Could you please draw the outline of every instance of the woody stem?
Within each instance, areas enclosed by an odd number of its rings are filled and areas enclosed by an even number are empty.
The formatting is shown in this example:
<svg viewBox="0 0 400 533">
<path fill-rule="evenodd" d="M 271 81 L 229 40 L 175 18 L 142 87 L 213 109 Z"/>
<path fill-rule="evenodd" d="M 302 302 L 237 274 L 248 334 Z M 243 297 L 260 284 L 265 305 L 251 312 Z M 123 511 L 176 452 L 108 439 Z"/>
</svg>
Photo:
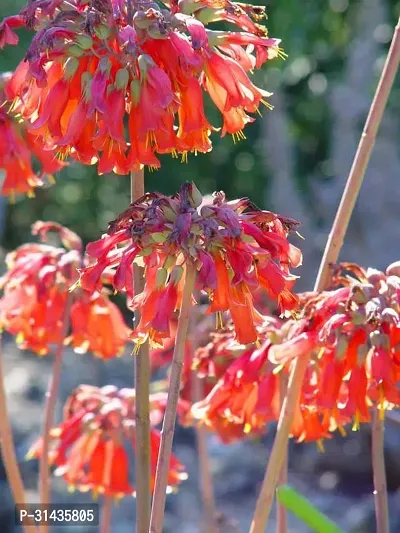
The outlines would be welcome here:
<svg viewBox="0 0 400 533">
<path fill-rule="evenodd" d="M 276 533 L 287 533 L 287 511 L 284 505 L 277 501 L 276 506 L 277 506 L 276 513 Z M 279 375 L 279 387 L 281 408 L 287 391 L 288 378 L 285 372 L 281 371 Z M 279 485 L 286 485 L 288 476 L 288 450 L 286 449 L 284 461 L 279 475 Z M 286 448 L 288 447 L 288 443 L 286 443 Z"/>
<path fill-rule="evenodd" d="M 5 387 L 5 378 L 3 366 L 2 339 L 0 335 L 0 410 L 1 414 L 0 419 L 0 449 L 3 463 L 7 478 L 14 500 L 15 504 L 26 505 L 25 496 L 25 490 L 16 455 L 11 425 L 8 415 L 6 394 Z M 23 527 L 25 533 L 37 531 L 37 528 L 32 529 L 33 525 L 29 523 L 24 522 Z"/>
<path fill-rule="evenodd" d="M 112 498 L 109 496 L 105 496 L 103 502 L 102 508 L 102 512 L 100 528 L 100 533 L 110 533 L 111 520 L 112 512 Z"/>
<path fill-rule="evenodd" d="M 208 453 L 207 448 L 207 430 L 202 426 L 197 426 L 196 431 L 197 447 L 199 466 L 199 471 L 200 487 L 205 518 L 202 528 L 205 533 L 218 533 L 216 521 L 217 514 L 214 493 L 212 475 L 210 470 Z M 192 397 L 193 403 L 203 399 L 203 381 L 198 376 L 196 371 L 192 371 L 193 385 Z"/>
<path fill-rule="evenodd" d="M 68 293 L 62 318 L 63 322 L 62 329 L 60 333 L 60 340 L 56 349 L 52 373 L 46 397 L 44 419 L 42 433 L 42 454 L 40 459 L 39 472 L 39 488 L 40 502 L 43 504 L 50 504 L 50 498 L 49 454 L 50 436 L 50 431 L 54 421 L 54 415 L 60 383 L 62 366 L 62 361 L 64 346 L 64 342 L 69 330 L 70 322 L 70 311 L 72 300 L 72 295 Z M 40 527 L 43 532 L 47 531 L 47 525 Z"/>
<path fill-rule="evenodd" d="M 150 442 L 150 408 L 149 404 L 150 386 L 150 375 L 149 346 L 147 342 L 140 345 L 140 348 L 134 359 L 136 402 L 135 422 L 136 426 L 136 461 L 135 465 L 136 493 L 136 533 L 148 533 L 150 521 L 151 503 Z M 135 201 L 144 194 L 144 170 L 131 172 L 131 202 Z M 134 265 L 134 288 L 136 294 L 142 293 L 144 286 L 143 270 L 139 265 Z M 135 312 L 135 324 L 139 321 L 139 314 Z"/>
<path fill-rule="evenodd" d="M 372 436 L 372 459 L 374 486 L 374 496 L 377 533 L 389 533 L 389 524 L 388 503 L 385 464 L 384 453 L 384 421 L 381 415 L 379 408 L 376 408 L 373 413 Z"/>
<path fill-rule="evenodd" d="M 169 383 L 167 403 L 166 409 L 164 417 L 156 473 L 154 494 L 151 514 L 150 533 L 162 533 L 164 518 L 166 498 L 166 492 L 168 484 L 168 479 L 178 400 L 180 390 L 181 376 L 184 360 L 185 343 L 187 336 L 192 302 L 191 301 L 196 275 L 196 270 L 194 265 L 188 264 L 186 267 L 186 275 L 179 317 Z"/>
<path fill-rule="evenodd" d="M 375 141 L 376 136 L 394 81 L 400 58 L 400 18 L 393 35 L 391 46 L 368 115 L 335 219 L 327 242 L 315 285 L 314 290 L 321 291 L 330 283 L 330 266 L 337 261 L 354 207 L 356 202 Z M 264 533 L 267 526 L 270 513 L 280 472 L 286 456 L 286 446 L 288 441 L 295 408 L 299 400 L 301 387 L 308 362 L 308 357 L 300 357 L 295 360 L 291 369 L 287 393 L 280 414 L 277 431 L 251 525 L 249 533 Z"/>
</svg>

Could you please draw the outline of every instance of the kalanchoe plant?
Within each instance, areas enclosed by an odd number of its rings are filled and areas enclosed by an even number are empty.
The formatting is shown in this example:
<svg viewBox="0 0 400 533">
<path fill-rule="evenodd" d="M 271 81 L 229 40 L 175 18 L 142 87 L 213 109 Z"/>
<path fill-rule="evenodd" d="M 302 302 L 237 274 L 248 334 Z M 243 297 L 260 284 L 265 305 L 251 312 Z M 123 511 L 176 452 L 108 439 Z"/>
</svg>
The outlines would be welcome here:
<svg viewBox="0 0 400 533">
<path fill-rule="evenodd" d="M 65 164 L 56 159 L 54 150 L 51 150 L 47 142 L 42 138 L 38 138 L 36 134 L 27 130 L 25 123 L 6 112 L 9 105 L 6 100 L 4 92 L 4 86 L 10 79 L 11 73 L 0 75 L 0 177 L 3 173 L 2 179 L 1 194 L 13 198 L 15 194 L 27 194 L 32 196 L 35 188 L 54 181 L 53 174 L 61 169 Z M 37 163 L 41 169 L 36 173 L 34 169 Z"/>
<path fill-rule="evenodd" d="M 298 301 L 291 291 L 295 278 L 289 271 L 289 267 L 297 267 L 301 262 L 301 251 L 287 241 L 288 232 L 298 226 L 296 222 L 267 211 L 258 210 L 247 198 L 228 202 L 223 193 L 216 193 L 209 204 L 202 205 L 202 197 L 194 185 L 189 183 L 182 186 L 180 193 L 171 198 L 157 193 L 148 194 L 134 203 L 114 221 L 110 223 L 108 233 L 99 240 L 88 245 L 86 251 L 92 262 L 81 271 L 80 284 L 83 289 L 89 291 L 98 290 L 101 284 L 101 276 L 106 269 L 116 268 L 112 281 L 114 288 L 127 294 L 132 308 L 141 310 L 141 320 L 132 337 L 139 343 L 149 338 L 153 345 L 162 344 L 163 339 L 170 338 L 170 322 L 176 309 L 180 306 L 187 265 L 192 263 L 196 270 L 196 284 L 198 289 L 207 293 L 211 301 L 208 313 L 220 313 L 230 310 L 238 341 L 243 344 L 255 342 L 258 337 L 255 325 L 263 320 L 253 305 L 253 292 L 261 286 L 270 297 L 279 302 L 282 311 L 294 309 Z M 132 277 L 132 265 L 134 261 L 142 261 L 145 267 L 145 287 L 143 292 L 135 296 Z"/>
<path fill-rule="evenodd" d="M 45 242 L 24 244 L 6 256 L 8 270 L 0 280 L 0 286 L 4 292 L 0 300 L 0 323 L 2 328 L 15 336 L 19 347 L 23 349 L 29 349 L 42 356 L 48 354 L 54 345 L 70 343 L 75 350 L 80 353 L 91 351 L 95 356 L 105 359 L 113 358 L 122 353 L 128 341 L 131 330 L 125 324 L 121 313 L 117 306 L 110 301 L 107 294 L 99 284 L 99 290 L 89 294 L 81 290 L 74 291 L 73 295 L 69 295 L 70 288 L 78 278 L 77 270 L 86 260 L 82 253 L 82 241 L 74 232 L 56 223 L 38 221 L 32 227 L 32 234 L 40 236 L 42 241 L 47 241 L 49 232 L 56 232 L 64 247 L 58 247 Z M 71 325 L 71 330 L 65 339 L 64 325 L 65 319 L 64 313 L 68 298 L 72 298 L 68 320 Z"/>
<path fill-rule="evenodd" d="M 14 28 L 24 26 L 36 32 L 24 60 L 19 66 L 6 89 L 7 96 L 13 103 L 13 110 L 27 121 L 28 129 L 42 138 L 62 155 L 69 155 L 85 164 L 98 163 L 98 173 L 116 172 L 123 175 L 144 165 L 155 168 L 161 166 L 156 154 L 181 154 L 184 160 L 188 153 L 207 152 L 211 150 L 210 134 L 213 128 L 204 113 L 203 90 L 208 93 L 223 117 L 222 133 L 240 137 L 246 124 L 255 120 L 249 115 L 258 112 L 260 104 L 269 105 L 266 99 L 271 95 L 253 85 L 247 73 L 281 54 L 278 39 L 268 38 L 266 28 L 259 24 L 265 16 L 265 8 L 225 1 L 187 0 L 158 2 L 127 0 L 84 1 L 78 0 L 33 0 L 17 15 L 4 20 L 0 27 L 0 45 L 18 43 Z M 209 23 L 226 21 L 237 26 L 240 31 L 214 31 L 206 28 Z M 125 121 L 128 126 L 128 136 L 124 130 Z"/>
<path fill-rule="evenodd" d="M 129 479 L 129 448 L 134 450 L 136 445 L 135 430 L 135 389 L 118 389 L 112 385 L 100 388 L 88 385 L 80 385 L 69 397 L 64 407 L 63 420 L 50 431 L 50 464 L 54 466 L 56 476 L 61 476 L 71 488 L 83 492 L 91 491 L 95 495 L 111 496 L 118 499 L 124 496 L 132 496 L 136 493 Z M 156 394 L 149 397 L 152 425 L 156 426 L 161 422 L 165 405 L 165 395 Z M 170 491 L 174 488 L 187 477 L 183 466 L 176 457 L 172 455 L 168 481 Z M 151 435 L 151 462 L 153 485 L 161 433 L 152 426 Z M 38 439 L 28 452 L 28 458 L 39 458 L 42 453 L 42 440 Z"/>
</svg>

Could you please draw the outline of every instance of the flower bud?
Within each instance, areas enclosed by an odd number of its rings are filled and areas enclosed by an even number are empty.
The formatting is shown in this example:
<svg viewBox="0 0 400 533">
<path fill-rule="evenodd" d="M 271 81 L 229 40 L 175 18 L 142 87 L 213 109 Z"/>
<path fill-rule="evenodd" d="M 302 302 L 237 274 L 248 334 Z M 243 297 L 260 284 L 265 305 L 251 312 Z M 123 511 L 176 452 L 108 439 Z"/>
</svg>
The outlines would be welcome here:
<svg viewBox="0 0 400 533">
<path fill-rule="evenodd" d="M 337 359 L 342 360 L 346 354 L 348 347 L 349 343 L 347 337 L 340 335 L 338 338 L 336 345 L 336 350 L 335 354 Z"/>
<path fill-rule="evenodd" d="M 389 337 L 385 334 L 381 333 L 378 331 L 374 331 L 370 333 L 369 338 L 372 346 L 377 347 L 377 348 L 381 347 L 387 350 L 390 348 L 390 344 Z"/>
<path fill-rule="evenodd" d="M 115 85 L 118 90 L 125 91 L 127 87 L 129 80 L 129 72 L 125 69 L 119 69 L 116 74 L 115 81 Z"/>
<path fill-rule="evenodd" d="M 82 55 L 86 52 L 82 48 L 75 44 L 73 44 L 68 47 L 68 51 L 67 52 L 69 56 L 78 58 L 79 57 L 84 56 Z"/>
<path fill-rule="evenodd" d="M 69 80 L 71 80 L 77 71 L 79 67 L 79 60 L 75 57 L 69 57 L 65 63 L 64 66 L 64 79 Z"/>
<path fill-rule="evenodd" d="M 183 267 L 179 265 L 176 265 L 172 270 L 170 276 L 170 280 L 173 284 L 177 285 L 180 281 L 183 275 L 184 271 Z"/>
<path fill-rule="evenodd" d="M 148 69 L 155 66 L 155 64 L 153 60 L 149 55 L 145 54 L 141 54 L 137 59 L 139 68 L 140 74 L 141 79 L 145 79 L 147 74 Z"/>
<path fill-rule="evenodd" d="M 168 272 L 166 268 L 159 267 L 157 271 L 156 276 L 156 287 L 159 289 L 165 286 L 167 281 L 168 276 Z"/>
<path fill-rule="evenodd" d="M 176 263 L 176 256 L 168 255 L 164 262 L 164 263 L 163 267 L 168 271 L 173 268 L 173 267 Z"/>
<path fill-rule="evenodd" d="M 194 183 L 191 183 L 190 186 L 188 194 L 189 200 L 191 204 L 194 208 L 196 208 L 200 206 L 203 200 L 203 197 L 199 190 Z"/>
<path fill-rule="evenodd" d="M 386 270 L 386 275 L 389 276 L 395 276 L 400 277 L 400 261 L 396 261 L 389 265 Z"/>
<path fill-rule="evenodd" d="M 89 35 L 85 34 L 81 34 L 77 36 L 76 40 L 76 44 L 84 50 L 87 50 L 93 47 L 93 40 Z"/>
<path fill-rule="evenodd" d="M 364 365 L 366 359 L 370 349 L 369 349 L 368 345 L 362 344 L 358 346 L 357 351 L 357 362 L 358 366 L 360 366 Z"/>
<path fill-rule="evenodd" d="M 133 105 L 137 105 L 138 104 L 140 99 L 141 85 L 139 79 L 135 79 L 131 81 L 130 86 L 130 90 L 131 100 Z"/>
<path fill-rule="evenodd" d="M 94 31 L 96 35 L 99 39 L 104 40 L 110 37 L 111 35 L 111 28 L 103 24 L 100 24 L 94 28 Z"/>
<path fill-rule="evenodd" d="M 156 243 L 164 243 L 167 239 L 169 235 L 169 232 L 167 231 L 163 231 L 165 232 L 155 232 L 151 234 L 151 239 Z"/>
<path fill-rule="evenodd" d="M 139 29 L 145 30 L 149 28 L 153 23 L 153 20 L 152 20 L 147 17 L 145 12 L 141 10 L 140 10 L 135 13 L 133 20 L 134 26 Z"/>
<path fill-rule="evenodd" d="M 399 316 L 397 312 L 394 309 L 390 308 L 385 308 L 382 312 L 382 320 L 387 323 L 393 324 L 394 325 L 398 325 L 399 323 Z"/>
</svg>

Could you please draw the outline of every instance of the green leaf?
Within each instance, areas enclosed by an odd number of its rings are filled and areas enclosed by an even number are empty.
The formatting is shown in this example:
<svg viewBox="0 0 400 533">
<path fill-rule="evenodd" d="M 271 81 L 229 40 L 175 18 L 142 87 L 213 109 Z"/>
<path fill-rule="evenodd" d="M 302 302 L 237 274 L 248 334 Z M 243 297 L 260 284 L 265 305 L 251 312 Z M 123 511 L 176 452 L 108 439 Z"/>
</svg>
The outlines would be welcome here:
<svg viewBox="0 0 400 533">
<path fill-rule="evenodd" d="M 311 502 L 302 496 L 289 486 L 282 486 L 277 489 L 277 495 L 278 501 L 304 523 L 317 533 L 344 533 L 344 531 L 322 513 L 315 508 Z"/>
</svg>

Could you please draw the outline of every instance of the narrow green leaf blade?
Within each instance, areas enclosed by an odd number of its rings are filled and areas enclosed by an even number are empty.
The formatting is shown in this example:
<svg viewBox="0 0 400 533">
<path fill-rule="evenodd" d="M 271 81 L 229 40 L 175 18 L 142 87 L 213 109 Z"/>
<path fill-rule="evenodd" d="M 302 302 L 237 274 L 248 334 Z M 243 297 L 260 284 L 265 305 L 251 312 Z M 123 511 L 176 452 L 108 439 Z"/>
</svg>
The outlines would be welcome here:
<svg viewBox="0 0 400 533">
<path fill-rule="evenodd" d="M 342 529 L 337 526 L 334 522 L 327 518 L 324 514 L 317 510 L 311 502 L 302 496 L 289 486 L 282 486 L 277 489 L 277 497 L 279 502 L 314 531 L 318 533 L 345 533 Z"/>
</svg>

